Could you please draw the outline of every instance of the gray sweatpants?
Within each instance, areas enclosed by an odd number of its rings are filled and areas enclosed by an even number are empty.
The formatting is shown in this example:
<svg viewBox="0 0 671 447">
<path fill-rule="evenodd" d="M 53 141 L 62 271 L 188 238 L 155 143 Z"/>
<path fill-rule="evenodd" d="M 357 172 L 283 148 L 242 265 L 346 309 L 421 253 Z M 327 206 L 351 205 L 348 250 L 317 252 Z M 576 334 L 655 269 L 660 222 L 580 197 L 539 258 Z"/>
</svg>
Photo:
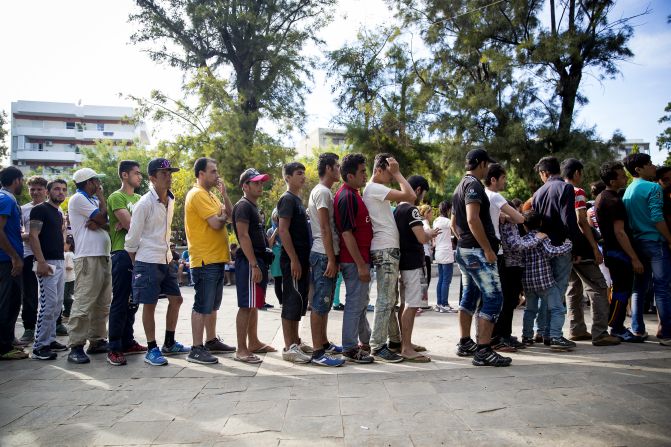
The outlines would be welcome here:
<svg viewBox="0 0 671 447">
<path fill-rule="evenodd" d="M 65 267 L 63 260 L 47 260 L 47 263 L 55 266 L 55 270 L 53 275 L 37 277 L 39 287 L 38 298 L 38 314 L 35 335 L 35 340 L 33 349 L 39 349 L 43 347 L 47 347 L 55 340 L 56 334 L 56 322 L 62 310 L 64 293 Z"/>
</svg>

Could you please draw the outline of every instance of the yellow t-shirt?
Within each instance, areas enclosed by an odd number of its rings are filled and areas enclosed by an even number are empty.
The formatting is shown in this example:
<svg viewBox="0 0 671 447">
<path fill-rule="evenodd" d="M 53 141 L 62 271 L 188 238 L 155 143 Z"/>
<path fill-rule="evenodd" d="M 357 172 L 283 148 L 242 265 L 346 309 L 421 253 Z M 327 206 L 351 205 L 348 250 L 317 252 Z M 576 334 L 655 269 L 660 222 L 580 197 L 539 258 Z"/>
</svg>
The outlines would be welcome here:
<svg viewBox="0 0 671 447">
<path fill-rule="evenodd" d="M 215 195 L 196 184 L 186 195 L 185 204 L 185 226 L 191 267 L 195 268 L 214 263 L 230 262 L 230 251 L 228 243 L 228 234 L 225 226 L 218 230 L 211 228 L 206 219 L 220 214 L 222 205 L 220 201 Z"/>
</svg>

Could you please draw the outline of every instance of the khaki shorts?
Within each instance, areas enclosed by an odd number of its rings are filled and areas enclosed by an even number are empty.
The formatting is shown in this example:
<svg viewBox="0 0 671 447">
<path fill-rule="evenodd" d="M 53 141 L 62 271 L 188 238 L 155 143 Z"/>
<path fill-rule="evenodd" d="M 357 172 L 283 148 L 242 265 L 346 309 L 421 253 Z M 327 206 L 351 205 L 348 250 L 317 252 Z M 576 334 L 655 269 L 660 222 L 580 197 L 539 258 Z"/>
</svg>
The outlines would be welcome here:
<svg viewBox="0 0 671 447">
<path fill-rule="evenodd" d="M 401 270 L 400 275 L 400 295 L 402 304 L 404 302 L 406 307 L 418 308 L 428 306 L 428 286 L 423 267 L 418 269 L 410 270 Z"/>
</svg>

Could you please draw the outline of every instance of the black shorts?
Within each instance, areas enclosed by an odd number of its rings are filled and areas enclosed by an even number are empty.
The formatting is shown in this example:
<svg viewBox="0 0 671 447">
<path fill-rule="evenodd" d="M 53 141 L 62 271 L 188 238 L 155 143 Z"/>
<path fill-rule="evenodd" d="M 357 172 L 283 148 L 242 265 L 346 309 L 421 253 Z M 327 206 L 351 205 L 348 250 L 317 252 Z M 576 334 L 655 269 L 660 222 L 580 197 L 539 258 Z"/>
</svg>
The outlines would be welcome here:
<svg viewBox="0 0 671 447">
<path fill-rule="evenodd" d="M 291 273 L 290 260 L 283 252 L 280 258 L 280 266 L 282 273 L 282 307 L 281 318 L 292 321 L 300 321 L 302 316 L 305 316 L 307 310 L 310 279 L 309 253 L 303 255 L 299 253 L 298 256 L 301 263 L 302 274 L 300 280 L 293 280 Z"/>
</svg>

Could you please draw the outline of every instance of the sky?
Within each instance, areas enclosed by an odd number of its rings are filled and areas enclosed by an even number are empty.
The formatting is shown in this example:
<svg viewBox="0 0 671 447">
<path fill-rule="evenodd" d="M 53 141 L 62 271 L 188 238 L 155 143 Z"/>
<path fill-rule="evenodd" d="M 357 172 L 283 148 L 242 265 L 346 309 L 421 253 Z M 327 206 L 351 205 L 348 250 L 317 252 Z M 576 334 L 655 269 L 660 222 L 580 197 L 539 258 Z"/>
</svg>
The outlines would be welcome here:
<svg viewBox="0 0 671 447">
<path fill-rule="evenodd" d="M 135 26 L 126 19 L 135 6 L 132 0 L 1 0 L 0 5 L 0 41 L 2 45 L 2 65 L 0 69 L 0 109 L 10 113 L 12 102 L 18 100 L 69 102 L 81 101 L 87 105 L 133 105 L 125 95 L 147 96 L 151 90 L 158 89 L 173 97 L 180 97 L 184 78 L 180 70 L 154 63 L 142 49 L 129 42 Z M 621 72 L 615 79 L 600 81 L 591 75 L 584 78 L 582 91 L 591 101 L 577 112 L 576 123 L 589 127 L 596 126 L 597 132 L 604 139 L 609 138 L 615 129 L 620 129 L 627 138 L 644 140 L 650 143 L 654 162 L 662 162 L 667 155 L 658 151 L 655 142 L 663 126 L 657 123 L 667 103 L 671 101 L 671 24 L 667 24 L 667 16 L 671 14 L 671 0 L 618 0 L 616 15 L 640 12 L 649 6 L 651 13 L 636 20 L 635 34 L 629 45 L 636 56 L 619 65 Z M 339 0 L 334 22 L 321 32 L 327 50 L 336 49 L 346 42 L 353 42 L 360 27 L 372 27 L 393 22 L 392 13 L 383 0 Z M 330 126 L 337 111 L 328 81 L 323 72 L 316 72 L 311 93 L 305 98 L 308 117 L 304 130 Z M 153 143 L 184 131 L 174 123 L 168 125 L 148 122 Z M 301 134 L 297 131 L 286 143 L 292 146 L 300 140 Z"/>
</svg>

